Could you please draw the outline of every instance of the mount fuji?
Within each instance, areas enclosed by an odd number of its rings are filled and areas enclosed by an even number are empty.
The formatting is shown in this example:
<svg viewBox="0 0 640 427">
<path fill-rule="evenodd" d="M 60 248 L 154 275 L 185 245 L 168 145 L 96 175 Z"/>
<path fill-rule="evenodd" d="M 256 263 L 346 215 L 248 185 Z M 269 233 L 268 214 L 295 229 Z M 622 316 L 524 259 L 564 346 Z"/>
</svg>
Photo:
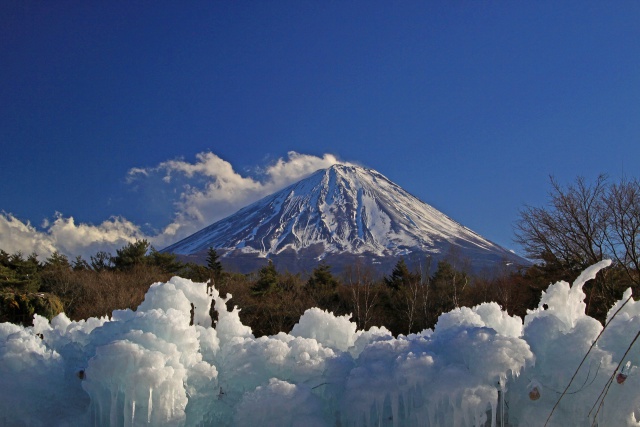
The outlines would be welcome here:
<svg viewBox="0 0 640 427">
<path fill-rule="evenodd" d="M 454 254 L 457 259 L 465 261 L 472 270 L 490 269 L 502 264 L 528 264 L 526 260 L 486 239 L 413 196 L 378 172 L 364 167 L 340 164 L 314 173 L 308 177 L 256 202 L 162 250 L 202 262 L 210 246 L 222 254 L 222 262 L 236 271 L 251 272 L 271 258 L 278 267 L 293 271 L 309 271 L 322 261 L 341 269 L 359 259 L 383 272 L 392 267 L 400 256 L 416 261 L 428 257 L 437 260 Z"/>
</svg>

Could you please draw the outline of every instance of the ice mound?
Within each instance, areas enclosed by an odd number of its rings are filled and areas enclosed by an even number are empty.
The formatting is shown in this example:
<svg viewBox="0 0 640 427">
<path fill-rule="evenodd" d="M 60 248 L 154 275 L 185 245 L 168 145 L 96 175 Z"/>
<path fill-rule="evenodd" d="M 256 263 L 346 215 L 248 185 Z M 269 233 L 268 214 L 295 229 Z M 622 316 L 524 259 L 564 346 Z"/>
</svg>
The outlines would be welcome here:
<svg viewBox="0 0 640 427">
<path fill-rule="evenodd" d="M 292 426 L 299 427 L 321 427 L 326 425 L 322 412 L 322 402 L 320 398 L 313 394 L 309 387 L 302 385 L 295 385 L 272 377 L 267 385 L 259 386 L 253 391 L 244 394 L 242 399 L 237 406 L 234 421 L 234 425 L 241 427 L 263 426 L 268 427 Z"/>
<path fill-rule="evenodd" d="M 523 338 L 527 341 L 536 357 L 535 365 L 525 370 L 522 375 L 510 384 L 508 396 L 510 423 L 520 426 L 543 426 L 561 396 L 560 402 L 549 420 L 549 425 L 576 425 L 639 426 L 640 402 L 640 391 L 637 370 L 640 361 L 638 355 L 639 345 L 623 359 L 629 366 L 625 371 L 629 376 L 625 384 L 608 383 L 617 373 L 616 369 L 625 351 L 640 328 L 640 311 L 637 303 L 630 301 L 620 313 L 608 325 L 602 336 L 598 338 L 603 329 L 602 324 L 585 314 L 585 295 L 582 289 L 586 281 L 593 279 L 599 270 L 610 265 L 611 261 L 605 260 L 587 269 L 571 285 L 562 281 L 552 285 L 543 294 L 538 308 L 529 312 L 525 318 Z M 629 289 L 622 300 L 614 305 L 609 314 L 609 321 L 614 313 L 631 294 Z M 530 394 L 533 388 L 537 389 L 538 400 L 531 400 Z M 604 403 L 599 411 L 602 393 L 607 393 Z M 580 362 L 589 353 L 579 371 Z M 570 388 L 562 395 L 570 381 Z M 591 348 L 597 338 L 597 343 Z"/>
<path fill-rule="evenodd" d="M 357 338 L 355 323 L 350 322 L 350 316 L 341 316 L 337 317 L 327 311 L 316 308 L 312 308 L 305 311 L 298 322 L 291 331 L 291 335 L 314 339 L 325 346 L 338 349 L 342 351 L 346 351 L 353 346 Z"/>
<path fill-rule="evenodd" d="M 71 321 L 63 313 L 50 322 L 36 315 L 33 328 L 0 323 L 0 425 L 33 426 L 220 426 L 336 426 L 486 426 L 507 422 L 512 426 L 543 426 L 587 351 L 589 355 L 551 417 L 549 425 L 639 425 L 640 403 L 639 351 L 636 347 L 627 353 L 630 342 L 640 329 L 640 303 L 629 301 L 630 291 L 610 310 L 610 322 L 600 337 L 603 326 L 585 314 L 583 284 L 609 263 L 603 262 L 589 268 L 571 286 L 563 281 L 551 286 L 543 295 L 539 307 L 522 319 L 508 315 L 495 303 L 459 308 L 441 315 L 434 329 L 408 336 L 393 337 L 383 326 L 360 332 L 348 316 L 340 316 L 315 308 L 306 311 L 289 334 L 282 332 L 273 336 L 256 338 L 240 320 L 238 308 L 226 309 L 230 296 L 222 297 L 214 287 L 176 277 L 167 282 L 152 285 L 137 310 L 116 310 L 108 317 Z M 592 409 L 602 391 L 609 389 L 603 403 Z M 209 314 L 212 303 L 218 315 L 215 324 Z M 609 381 L 618 373 L 624 376 L 622 383 Z"/>
</svg>

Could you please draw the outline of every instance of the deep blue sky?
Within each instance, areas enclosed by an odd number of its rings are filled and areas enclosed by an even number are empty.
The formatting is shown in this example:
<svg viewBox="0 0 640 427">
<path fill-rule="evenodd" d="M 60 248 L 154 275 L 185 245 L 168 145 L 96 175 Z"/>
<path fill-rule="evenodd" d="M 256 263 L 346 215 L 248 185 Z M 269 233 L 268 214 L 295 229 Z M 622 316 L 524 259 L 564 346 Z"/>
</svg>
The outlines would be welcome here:
<svg viewBox="0 0 640 427">
<path fill-rule="evenodd" d="M 568 184 L 578 175 L 591 179 L 601 173 L 639 177 L 640 141 L 640 1 L 437 2 L 317 1 L 222 2 L 76 1 L 45 2 L 5 0 L 0 5 L 0 210 L 38 226 L 57 211 L 79 223 L 98 224 L 116 214 L 138 224 L 161 228 L 174 218 L 173 197 L 158 185 L 126 183 L 127 172 L 133 167 L 150 168 L 177 157 L 193 163 L 198 153 L 211 152 L 229 162 L 240 175 L 257 177 L 255 168 L 265 168 L 291 151 L 318 156 L 328 153 L 376 169 L 416 196 L 495 242 L 514 249 L 512 226 L 524 204 L 543 205 L 549 189 L 549 174 Z"/>
</svg>

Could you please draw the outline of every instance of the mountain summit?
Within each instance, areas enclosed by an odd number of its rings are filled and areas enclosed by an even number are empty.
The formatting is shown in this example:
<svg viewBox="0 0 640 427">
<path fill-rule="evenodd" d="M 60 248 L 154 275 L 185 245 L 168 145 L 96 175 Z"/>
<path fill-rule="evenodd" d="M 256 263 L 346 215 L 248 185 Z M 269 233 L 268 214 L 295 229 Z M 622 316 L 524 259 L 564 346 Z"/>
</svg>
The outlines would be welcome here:
<svg viewBox="0 0 640 427">
<path fill-rule="evenodd" d="M 501 261 L 524 262 L 519 257 L 463 226 L 410 194 L 378 172 L 367 168 L 350 165 L 335 165 L 327 169 L 317 171 L 308 177 L 256 202 L 180 241 L 168 247 L 164 251 L 184 255 L 204 255 L 209 247 L 213 247 L 230 259 L 240 257 L 246 261 L 252 258 L 271 258 L 277 261 L 288 260 L 287 267 L 293 270 L 316 263 L 324 258 L 328 262 L 341 255 L 368 259 L 374 264 L 395 259 L 400 256 L 432 255 L 436 260 L 453 251 L 458 256 L 469 261 L 474 268 L 488 267 Z"/>
</svg>

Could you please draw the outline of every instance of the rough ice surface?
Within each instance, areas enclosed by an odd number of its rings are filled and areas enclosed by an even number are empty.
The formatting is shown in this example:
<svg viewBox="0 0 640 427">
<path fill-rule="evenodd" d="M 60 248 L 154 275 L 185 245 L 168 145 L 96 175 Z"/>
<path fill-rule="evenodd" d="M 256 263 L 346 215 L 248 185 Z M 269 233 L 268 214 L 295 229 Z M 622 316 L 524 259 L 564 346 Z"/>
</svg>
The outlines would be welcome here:
<svg viewBox="0 0 640 427">
<path fill-rule="evenodd" d="M 256 339 L 250 328 L 240 322 L 238 309 L 229 310 L 216 288 L 177 277 L 151 286 L 138 310 L 115 310 L 109 318 L 92 318 L 74 323 L 62 313 L 50 322 L 36 315 L 33 328 L 0 323 L 0 425 L 25 426 L 338 426 L 542 426 L 582 359 L 604 327 L 585 313 L 583 284 L 609 263 L 603 262 L 591 267 L 571 285 L 562 282 L 551 285 L 543 295 L 539 306 L 523 319 L 510 316 L 494 303 L 458 308 L 442 315 L 434 329 L 408 336 L 393 337 L 383 326 L 360 332 L 347 316 L 337 316 L 316 308 L 307 310 L 291 332 Z M 628 426 L 639 425 L 640 405 L 640 353 L 636 347 L 622 358 L 640 328 L 640 304 L 631 300 L 613 317 L 631 291 L 609 313 L 610 322 L 554 412 L 549 425 L 560 426 L 585 425 Z M 612 377 L 622 372 L 625 382 L 611 382 L 602 407 L 591 410 Z M 212 323 L 209 313 L 212 303 L 218 313 L 218 322 Z"/>
</svg>

